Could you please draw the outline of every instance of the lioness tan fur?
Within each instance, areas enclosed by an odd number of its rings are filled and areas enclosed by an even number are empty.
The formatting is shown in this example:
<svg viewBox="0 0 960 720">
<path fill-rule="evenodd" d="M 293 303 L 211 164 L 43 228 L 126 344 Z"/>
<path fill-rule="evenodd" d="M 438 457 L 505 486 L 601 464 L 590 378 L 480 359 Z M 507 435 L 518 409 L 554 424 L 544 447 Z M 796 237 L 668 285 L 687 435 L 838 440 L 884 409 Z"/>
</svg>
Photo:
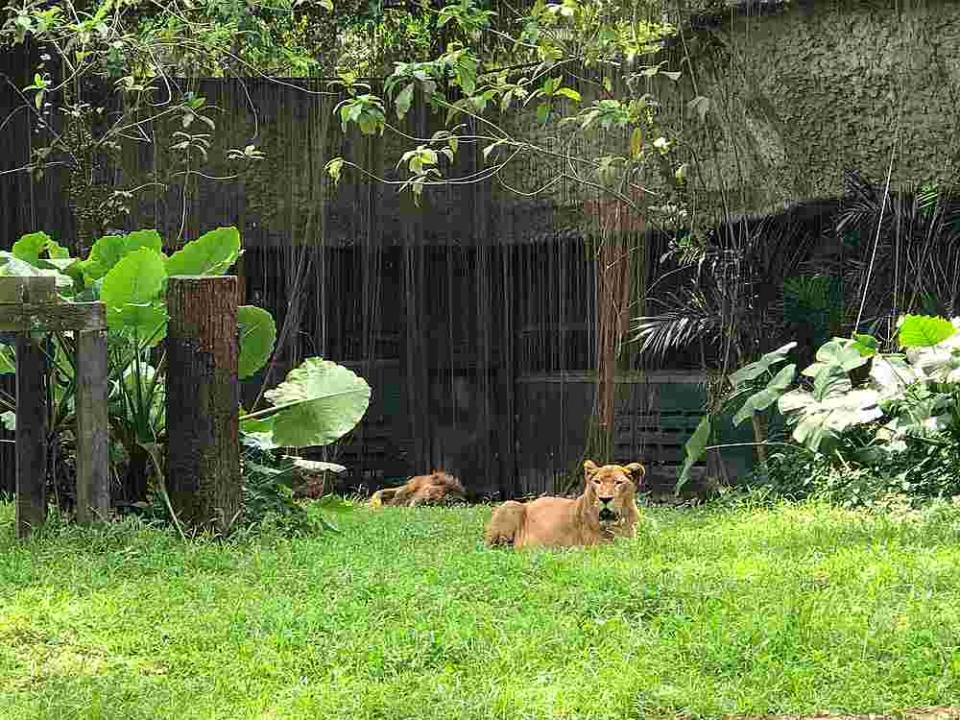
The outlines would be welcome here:
<svg viewBox="0 0 960 720">
<path fill-rule="evenodd" d="M 640 463 L 632 463 L 626 466 L 608 465 L 600 467 L 588 460 L 584 464 L 585 485 L 582 494 L 576 499 L 557 497 L 542 497 L 528 503 L 509 501 L 497 508 L 486 527 L 485 541 L 489 546 L 510 545 L 517 548 L 529 546 L 572 546 L 593 545 L 609 541 L 616 537 L 633 537 L 638 516 L 635 493 L 646 471 Z"/>
<path fill-rule="evenodd" d="M 377 507 L 385 505 L 414 507 L 419 505 L 438 504 L 456 499 L 463 499 L 465 495 L 464 489 L 458 478 L 441 470 L 433 470 L 431 474 L 411 477 L 404 485 L 394 488 L 382 489 L 373 494 L 370 501 L 372 506 Z"/>
</svg>

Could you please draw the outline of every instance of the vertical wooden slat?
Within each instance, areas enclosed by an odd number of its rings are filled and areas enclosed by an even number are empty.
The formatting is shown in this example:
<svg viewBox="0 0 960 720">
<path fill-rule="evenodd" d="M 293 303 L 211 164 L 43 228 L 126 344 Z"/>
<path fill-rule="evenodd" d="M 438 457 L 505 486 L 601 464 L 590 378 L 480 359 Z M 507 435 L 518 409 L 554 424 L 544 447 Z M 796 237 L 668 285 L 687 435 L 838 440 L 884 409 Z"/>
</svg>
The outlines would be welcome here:
<svg viewBox="0 0 960 720">
<path fill-rule="evenodd" d="M 105 519 L 109 512 L 109 465 L 108 450 L 109 436 L 107 406 L 107 340 L 105 331 L 85 331 L 77 333 L 76 363 L 77 367 L 76 411 L 77 427 L 77 461 L 76 472 L 77 494 L 77 518 L 81 523 Z"/>
<path fill-rule="evenodd" d="M 47 465 L 48 401 L 47 357 L 41 341 L 22 333 L 17 340 L 17 398 L 16 431 L 16 524 L 18 537 L 25 537 L 46 519 L 45 485 Z"/>
</svg>

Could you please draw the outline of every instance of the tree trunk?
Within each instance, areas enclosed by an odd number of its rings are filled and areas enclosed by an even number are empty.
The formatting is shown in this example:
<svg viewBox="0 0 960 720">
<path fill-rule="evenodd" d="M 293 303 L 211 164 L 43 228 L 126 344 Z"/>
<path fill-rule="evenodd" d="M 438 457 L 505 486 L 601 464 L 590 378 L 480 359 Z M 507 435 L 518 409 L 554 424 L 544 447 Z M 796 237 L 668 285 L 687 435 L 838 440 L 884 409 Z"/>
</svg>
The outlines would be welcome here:
<svg viewBox="0 0 960 720">
<path fill-rule="evenodd" d="M 612 462 L 613 437 L 615 425 L 616 381 L 619 351 L 628 326 L 628 310 L 630 291 L 630 267 L 629 248 L 623 238 L 615 236 L 606 238 L 601 245 L 598 261 L 598 366 L 596 451 L 602 455 L 593 459 L 598 462 Z"/>
<path fill-rule="evenodd" d="M 193 527 L 228 532 L 240 513 L 241 481 L 238 435 L 239 425 L 239 387 L 237 379 L 237 285 L 235 276 L 225 277 L 170 277 L 167 294 L 169 321 L 167 344 L 169 370 L 167 374 L 167 488 L 179 520 Z"/>
</svg>

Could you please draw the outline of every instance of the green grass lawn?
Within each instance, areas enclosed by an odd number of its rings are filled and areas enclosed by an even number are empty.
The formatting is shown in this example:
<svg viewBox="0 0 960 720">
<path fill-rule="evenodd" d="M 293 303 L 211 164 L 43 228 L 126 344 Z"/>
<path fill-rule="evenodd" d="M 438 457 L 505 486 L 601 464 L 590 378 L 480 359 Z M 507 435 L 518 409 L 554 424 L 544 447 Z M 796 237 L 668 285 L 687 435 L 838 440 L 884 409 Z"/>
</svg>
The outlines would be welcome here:
<svg viewBox="0 0 960 720">
<path fill-rule="evenodd" d="M 182 543 L 171 533 L 122 524 L 99 532 L 60 528 L 20 546 L 12 539 L 12 509 L 0 505 L 0 719 L 18 718 L 313 718 L 627 718 L 828 711 L 883 712 L 956 701 L 960 692 L 960 510 L 944 508 L 914 516 L 867 515 L 814 506 L 729 510 L 649 510 L 638 539 L 603 548 L 560 552 L 487 551 L 477 542 L 490 508 L 358 510 L 341 518 L 342 533 L 290 540 L 269 537 L 220 545 L 209 542 Z"/>
</svg>

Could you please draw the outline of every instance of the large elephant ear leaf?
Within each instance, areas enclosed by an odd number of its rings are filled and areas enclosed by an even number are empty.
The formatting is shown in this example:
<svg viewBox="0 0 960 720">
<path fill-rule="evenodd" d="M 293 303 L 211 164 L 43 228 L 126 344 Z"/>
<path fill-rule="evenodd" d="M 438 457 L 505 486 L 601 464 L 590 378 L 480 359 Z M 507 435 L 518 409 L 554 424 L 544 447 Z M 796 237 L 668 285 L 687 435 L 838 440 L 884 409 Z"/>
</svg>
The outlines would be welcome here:
<svg viewBox="0 0 960 720">
<path fill-rule="evenodd" d="M 99 298 L 106 304 L 108 325 L 111 330 L 133 332 L 140 340 L 157 339 L 166 317 L 161 291 L 165 277 L 163 257 L 151 249 L 142 247 L 121 259 L 104 277 Z"/>
<path fill-rule="evenodd" d="M 254 306 L 240 306 L 237 310 L 237 318 L 239 330 L 239 344 L 238 375 L 241 380 L 253 375 L 263 367 L 272 354 L 276 338 L 276 325 L 274 319 L 268 311 Z"/>
<path fill-rule="evenodd" d="M 126 235 L 111 235 L 102 237 L 95 242 L 87 259 L 78 263 L 78 267 L 84 277 L 85 283 L 89 285 L 105 276 L 118 262 L 131 253 L 142 248 L 148 249 L 162 256 L 162 239 L 158 231 L 154 229 L 145 229 L 132 232 Z"/>
<path fill-rule="evenodd" d="M 40 255 L 53 241 L 50 236 L 43 232 L 35 232 L 23 236 L 15 242 L 11 250 L 11 254 L 15 257 L 36 266 L 39 263 Z"/>
<path fill-rule="evenodd" d="M 167 260 L 167 276 L 179 276 L 222 275 L 236 262 L 240 251 L 240 233 L 235 227 L 215 229 L 188 243 Z"/>
<path fill-rule="evenodd" d="M 918 348 L 935 346 L 955 334 L 957 330 L 951 322 L 945 318 L 935 316 L 907 315 L 900 321 L 898 341 L 902 348 Z"/>
<path fill-rule="evenodd" d="M 285 381 L 265 395 L 266 399 L 280 409 L 274 414 L 273 435 L 276 445 L 290 447 L 320 446 L 334 442 L 354 428 L 363 416 L 368 406 L 371 390 L 366 381 L 341 365 L 315 357 L 309 358 L 289 373 Z"/>
</svg>

